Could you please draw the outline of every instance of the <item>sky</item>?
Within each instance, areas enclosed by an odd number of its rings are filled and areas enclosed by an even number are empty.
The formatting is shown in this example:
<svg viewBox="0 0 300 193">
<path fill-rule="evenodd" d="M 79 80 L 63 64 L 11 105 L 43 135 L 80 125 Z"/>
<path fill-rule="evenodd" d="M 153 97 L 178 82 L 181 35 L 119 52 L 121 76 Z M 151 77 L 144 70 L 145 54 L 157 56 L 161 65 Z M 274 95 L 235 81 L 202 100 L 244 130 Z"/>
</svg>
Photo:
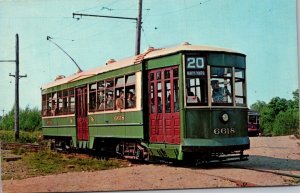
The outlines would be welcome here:
<svg viewBox="0 0 300 193">
<path fill-rule="evenodd" d="M 288 99 L 292 99 L 292 94 L 298 87 L 297 38 L 296 13 L 296 0 L 156 0 L 143 0 L 143 17 L 141 47 L 141 52 L 146 51 L 149 46 L 157 48 L 173 46 L 186 42 L 197 45 L 208 45 L 232 49 L 247 55 L 247 100 L 249 106 L 258 100 L 268 102 L 275 96 Z M 27 78 L 20 78 L 20 107 L 25 108 L 27 106 L 41 108 L 41 86 L 54 80 L 57 75 L 70 75 L 76 72 L 77 68 L 71 59 L 46 38 L 48 36 L 52 37 L 54 42 L 63 48 L 79 65 L 84 71 L 105 64 L 109 59 L 113 58 L 117 60 L 128 57 L 133 56 L 135 52 L 135 33 L 136 25 L 134 21 L 89 17 L 74 19 L 72 13 L 94 14 L 129 17 L 137 17 L 137 0 L 14 0 L 0 0 L 0 60 L 15 60 L 15 35 L 19 33 L 20 51 L 20 75 L 27 74 Z M 0 116 L 13 108 L 14 102 L 14 78 L 9 76 L 9 73 L 15 74 L 15 63 L 2 63 L 0 65 Z"/>
</svg>

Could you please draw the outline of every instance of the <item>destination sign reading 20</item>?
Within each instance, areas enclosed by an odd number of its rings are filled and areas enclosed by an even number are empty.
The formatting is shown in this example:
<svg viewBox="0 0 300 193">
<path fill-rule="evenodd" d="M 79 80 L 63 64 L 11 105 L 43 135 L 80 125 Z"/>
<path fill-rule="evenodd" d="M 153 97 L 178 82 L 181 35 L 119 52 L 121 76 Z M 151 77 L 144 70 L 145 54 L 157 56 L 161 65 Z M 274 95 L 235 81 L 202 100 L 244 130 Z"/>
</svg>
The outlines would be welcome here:
<svg viewBox="0 0 300 193">
<path fill-rule="evenodd" d="M 193 56 L 187 56 L 186 59 L 186 74 L 189 76 L 205 76 L 205 66 L 204 59 L 203 57 Z"/>
</svg>

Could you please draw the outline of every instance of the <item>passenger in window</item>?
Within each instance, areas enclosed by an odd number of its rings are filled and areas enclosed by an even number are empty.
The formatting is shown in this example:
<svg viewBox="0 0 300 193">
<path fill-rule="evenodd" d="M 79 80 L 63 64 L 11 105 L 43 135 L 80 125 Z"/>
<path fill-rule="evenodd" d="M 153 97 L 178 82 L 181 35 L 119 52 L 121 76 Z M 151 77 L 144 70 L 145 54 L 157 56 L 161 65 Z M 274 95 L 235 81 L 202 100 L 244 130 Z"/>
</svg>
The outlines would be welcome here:
<svg viewBox="0 0 300 193">
<path fill-rule="evenodd" d="M 116 100 L 116 109 L 119 110 L 124 109 L 124 94 L 122 90 L 120 93 L 120 95 Z"/>
<path fill-rule="evenodd" d="M 54 116 L 58 114 L 58 108 L 56 103 L 54 103 L 53 108 L 53 110 L 51 110 L 51 115 Z"/>
<path fill-rule="evenodd" d="M 113 108 L 113 98 L 112 94 L 108 94 L 107 99 L 107 108 Z"/>
<path fill-rule="evenodd" d="M 212 80 L 211 83 L 211 85 L 213 89 L 212 96 L 214 104 L 215 103 L 228 103 L 228 95 L 230 98 L 231 94 L 228 89 L 226 85 L 227 85 L 227 83 L 225 80 L 224 85 L 225 85 L 224 88 L 219 86 L 219 81 L 217 80 Z"/>
<path fill-rule="evenodd" d="M 99 94 L 99 98 L 98 96 L 99 100 L 99 105 L 98 109 L 101 110 L 103 110 L 105 105 L 104 106 L 105 102 L 104 98 L 105 99 L 104 93 L 102 90 Z M 106 98 L 107 100 L 107 97 Z"/>
<path fill-rule="evenodd" d="M 127 96 L 127 107 L 130 108 L 135 108 L 135 103 L 136 103 L 132 92 L 129 92 Z"/>
</svg>

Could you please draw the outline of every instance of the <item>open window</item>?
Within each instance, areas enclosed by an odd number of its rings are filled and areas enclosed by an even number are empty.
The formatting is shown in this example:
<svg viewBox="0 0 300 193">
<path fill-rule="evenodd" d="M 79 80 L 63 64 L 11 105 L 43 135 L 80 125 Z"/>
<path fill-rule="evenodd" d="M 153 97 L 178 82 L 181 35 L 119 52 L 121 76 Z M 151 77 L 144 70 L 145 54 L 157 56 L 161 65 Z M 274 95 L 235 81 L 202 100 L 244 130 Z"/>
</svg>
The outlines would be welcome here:
<svg viewBox="0 0 300 193">
<path fill-rule="evenodd" d="M 125 98 L 126 102 L 125 103 L 125 107 L 126 109 L 135 108 L 136 106 L 136 75 L 134 74 L 129 75 L 125 76 L 125 92 L 126 96 Z"/>
<path fill-rule="evenodd" d="M 105 92 L 105 82 L 103 81 L 99 81 L 97 84 L 97 110 L 100 111 L 104 111 L 106 101 Z"/>
<path fill-rule="evenodd" d="M 232 97 L 232 91 L 233 86 L 232 79 L 232 68 L 226 67 L 211 67 L 211 89 L 212 105 L 221 105 L 219 106 L 227 105 L 231 105 L 233 104 Z"/>
<path fill-rule="evenodd" d="M 114 94 L 114 79 L 109 79 L 111 80 L 106 80 L 105 83 L 105 97 L 106 99 L 105 110 L 113 110 L 114 108 L 115 99 Z"/>
<path fill-rule="evenodd" d="M 89 85 L 89 111 L 92 112 L 96 111 L 96 106 L 97 100 L 96 102 L 97 97 L 96 99 L 97 87 L 97 83 L 93 83 Z"/>
</svg>

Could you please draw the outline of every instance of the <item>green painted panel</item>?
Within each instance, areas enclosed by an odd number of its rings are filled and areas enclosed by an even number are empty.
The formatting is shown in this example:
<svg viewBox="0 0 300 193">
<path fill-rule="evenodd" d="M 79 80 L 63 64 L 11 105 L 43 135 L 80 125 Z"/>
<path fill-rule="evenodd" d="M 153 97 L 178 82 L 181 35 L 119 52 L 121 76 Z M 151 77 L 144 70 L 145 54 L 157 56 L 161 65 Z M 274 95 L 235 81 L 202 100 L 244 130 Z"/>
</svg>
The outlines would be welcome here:
<svg viewBox="0 0 300 193">
<path fill-rule="evenodd" d="M 206 147 L 213 146 L 223 146 L 240 145 L 245 145 L 250 143 L 250 141 L 248 137 L 234 137 L 232 138 L 222 138 L 204 139 L 194 139 L 190 138 L 184 139 L 183 147 L 184 146 L 202 146 Z"/>
<path fill-rule="evenodd" d="M 216 53 L 208 53 L 208 64 L 214 66 L 227 66 L 243 68 L 243 69 L 246 68 L 245 56 L 234 54 Z"/>
<path fill-rule="evenodd" d="M 133 111 L 131 112 L 121 112 L 97 114 L 92 114 L 88 115 L 89 119 L 89 123 L 90 125 L 101 124 L 134 124 L 132 123 L 138 124 L 142 124 L 143 121 L 142 116 L 143 116 L 142 111 Z"/>
<path fill-rule="evenodd" d="M 58 117 L 42 118 L 42 125 L 45 126 L 51 126 L 64 125 L 68 125 L 72 126 L 71 125 L 75 126 L 75 116 L 70 116 L 66 117 Z"/>
<path fill-rule="evenodd" d="M 156 156 L 172 159 L 178 159 L 180 156 L 181 149 L 180 145 L 176 145 L 158 144 L 150 144 L 149 147 L 149 151 L 151 155 Z"/>
<path fill-rule="evenodd" d="M 176 65 L 180 65 L 182 62 L 182 54 L 180 53 L 178 54 L 172 55 L 159 58 L 156 58 L 148 60 L 147 63 L 146 69 L 148 70 L 158 68 L 162 68 Z"/>
<path fill-rule="evenodd" d="M 186 129 L 186 133 L 185 138 L 202 138 L 206 139 L 211 138 L 227 138 L 234 137 L 247 136 L 247 109 L 186 109 L 186 123 L 185 127 Z M 220 129 L 224 128 L 229 129 L 234 129 L 236 133 L 230 134 L 215 134 L 213 130 L 217 128 Z M 220 114 L 225 111 L 229 116 L 229 120 L 227 123 L 223 123 L 220 119 Z"/>
<path fill-rule="evenodd" d="M 76 128 L 74 127 L 75 128 L 71 128 L 67 127 L 69 128 L 60 127 L 56 128 L 49 127 L 45 127 L 42 129 L 43 135 L 48 136 L 76 136 Z"/>
</svg>

